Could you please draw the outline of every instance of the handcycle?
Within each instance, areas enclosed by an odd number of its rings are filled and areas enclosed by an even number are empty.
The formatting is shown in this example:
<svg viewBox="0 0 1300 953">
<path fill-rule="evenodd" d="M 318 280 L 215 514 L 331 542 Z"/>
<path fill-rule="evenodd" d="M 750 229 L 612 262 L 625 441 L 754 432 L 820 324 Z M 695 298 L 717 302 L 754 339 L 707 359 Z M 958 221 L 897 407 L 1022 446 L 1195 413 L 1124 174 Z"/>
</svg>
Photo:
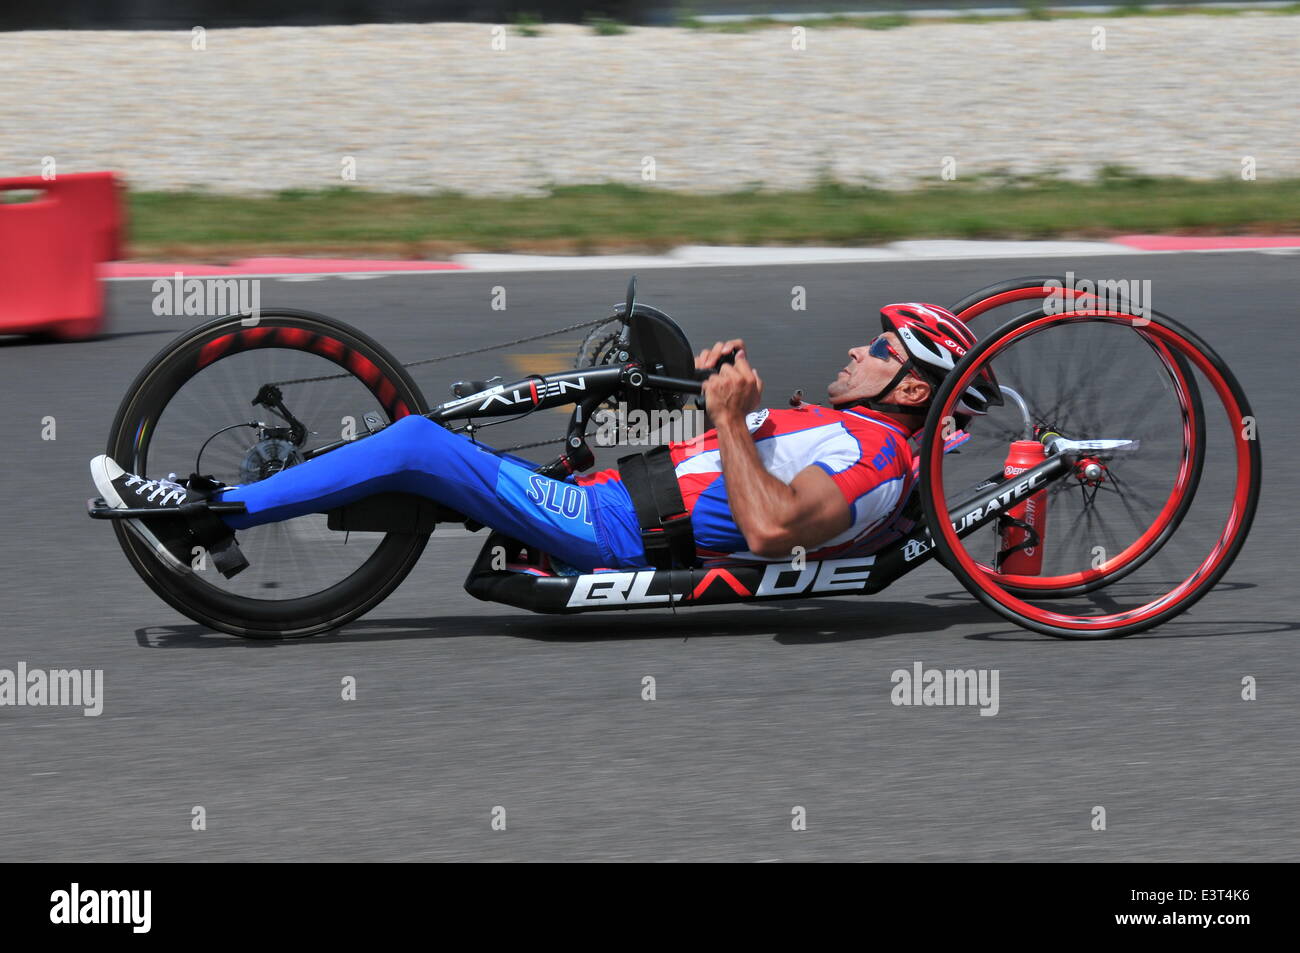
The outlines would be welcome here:
<svg viewBox="0 0 1300 953">
<path fill-rule="evenodd" d="M 1137 311 L 1049 275 L 1007 280 L 973 292 L 951 308 L 981 336 L 936 392 L 915 449 L 914 487 L 895 520 L 893 541 L 871 553 L 817 561 L 796 553 L 786 562 L 717 561 L 663 569 L 557 571 L 545 554 L 491 530 L 463 585 L 474 597 L 543 613 L 690 607 L 876 593 L 934 559 L 984 605 L 1023 628 L 1064 638 L 1120 638 L 1166 622 L 1207 594 L 1230 568 L 1248 534 L 1260 493 L 1261 453 L 1255 418 L 1240 385 L 1222 360 L 1197 335 L 1162 313 Z M 181 335 L 146 365 L 128 391 L 112 424 L 107 452 L 132 473 L 189 473 L 184 486 L 251 483 L 370 435 L 408 414 L 421 414 L 475 441 L 487 422 L 573 405 L 560 454 L 536 472 L 562 481 L 593 466 L 589 425 L 603 407 L 679 412 L 702 387 L 686 334 L 667 313 L 636 300 L 634 278 L 624 301 L 607 316 L 563 330 L 587 329 L 571 371 L 453 384 L 453 398 L 431 408 L 407 369 L 404 365 L 361 331 L 323 315 L 284 308 L 214 319 Z M 341 626 L 377 606 L 406 578 L 440 523 L 485 528 L 420 496 L 384 492 L 329 511 L 240 531 L 234 553 L 196 553 L 195 572 L 180 572 L 163 562 L 130 526 L 144 512 L 88 501 L 89 516 L 110 520 L 129 563 L 156 594 L 181 613 L 212 629 L 252 638 L 308 637 Z M 1005 403 L 972 424 L 955 411 L 966 384 L 991 365 L 1001 383 Z M 1029 304 L 1030 308 L 990 330 L 979 327 L 992 313 Z M 243 506 L 199 501 L 216 514 Z M 1209 460 L 1225 464 L 1207 480 Z"/>
</svg>

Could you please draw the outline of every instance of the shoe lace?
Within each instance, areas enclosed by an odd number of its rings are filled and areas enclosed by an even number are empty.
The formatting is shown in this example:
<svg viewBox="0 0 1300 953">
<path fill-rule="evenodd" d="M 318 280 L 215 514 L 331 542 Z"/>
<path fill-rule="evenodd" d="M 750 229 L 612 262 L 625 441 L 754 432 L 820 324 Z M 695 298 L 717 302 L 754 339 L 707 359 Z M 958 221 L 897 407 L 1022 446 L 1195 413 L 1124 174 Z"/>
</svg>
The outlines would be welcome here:
<svg viewBox="0 0 1300 953">
<path fill-rule="evenodd" d="M 186 488 L 170 480 L 148 480 L 135 475 L 130 475 L 124 485 L 128 488 L 140 483 L 135 492 L 138 496 L 148 492 L 147 501 L 152 502 L 161 494 L 159 505 L 165 506 L 174 502 L 179 504 L 185 500 L 187 493 Z"/>
</svg>

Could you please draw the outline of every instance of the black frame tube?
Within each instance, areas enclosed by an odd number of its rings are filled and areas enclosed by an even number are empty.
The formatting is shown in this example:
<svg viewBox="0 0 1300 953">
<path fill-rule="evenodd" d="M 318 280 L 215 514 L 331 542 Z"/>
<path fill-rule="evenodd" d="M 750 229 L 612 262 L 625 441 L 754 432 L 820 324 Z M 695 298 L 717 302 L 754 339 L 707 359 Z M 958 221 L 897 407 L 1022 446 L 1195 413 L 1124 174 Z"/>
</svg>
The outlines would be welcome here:
<svg viewBox="0 0 1300 953">
<path fill-rule="evenodd" d="M 756 563 L 673 570 L 644 569 L 545 577 L 491 568 L 495 548 L 503 543 L 501 534 L 490 534 L 465 582 L 465 590 L 480 600 L 498 602 L 541 613 L 565 613 L 694 605 L 714 605 L 840 595 L 869 595 L 880 591 L 936 555 L 929 529 L 922 521 L 900 539 L 874 554 L 825 560 L 782 563 Z M 977 491 L 949 509 L 958 537 L 965 538 L 998 518 L 1007 509 L 1071 472 L 1073 464 L 1065 454 L 1054 456 L 1010 480 L 1003 480 Z"/>
</svg>

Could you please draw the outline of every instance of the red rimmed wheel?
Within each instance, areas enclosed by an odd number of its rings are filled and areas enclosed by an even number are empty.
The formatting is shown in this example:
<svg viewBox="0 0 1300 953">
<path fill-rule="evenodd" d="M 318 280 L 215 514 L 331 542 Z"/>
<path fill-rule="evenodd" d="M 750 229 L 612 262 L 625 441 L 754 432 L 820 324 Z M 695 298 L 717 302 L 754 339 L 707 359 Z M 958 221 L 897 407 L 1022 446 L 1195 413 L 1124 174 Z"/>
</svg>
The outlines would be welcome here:
<svg viewBox="0 0 1300 953">
<path fill-rule="evenodd" d="M 1023 626 L 1050 635 L 1075 638 L 1120 637 L 1154 626 L 1185 610 L 1210 590 L 1231 564 L 1246 538 L 1259 496 L 1260 452 L 1253 415 L 1238 382 L 1214 352 L 1189 330 L 1153 311 L 1149 323 L 1123 311 L 1092 309 L 1049 314 L 1040 309 L 1017 318 L 985 337 L 951 373 L 935 397 L 922 443 L 920 497 L 940 558 L 969 591 L 991 608 Z M 992 365 L 1002 384 L 1021 387 L 1033 413 L 1047 419 L 1053 431 L 1072 441 L 1113 440 L 1108 452 L 1071 451 L 1068 474 L 1049 487 L 1047 524 L 1043 539 L 1045 565 L 1040 577 L 1002 576 L 993 569 L 999 544 L 998 532 L 981 529 L 959 539 L 949 510 L 966 494 L 971 473 L 988 474 L 1007 447 L 985 440 L 988 450 L 971 461 L 942 455 L 943 435 L 961 391 L 980 369 Z M 1188 434 L 1178 423 L 1179 402 L 1167 372 L 1172 365 L 1223 413 L 1207 415 L 1202 403 L 1202 421 L 1216 420 L 1202 444 L 1220 466 L 1210 479 L 1202 476 L 1196 502 L 1176 519 Z M 1044 407 L 1035 390 L 1018 379 L 1017 371 L 1064 383 L 1074 407 Z M 1058 504 L 1067 491 L 1087 504 L 1063 527 Z M 1070 580 L 1098 591 L 1077 590 L 1062 600 L 1061 583 Z M 982 439 L 980 421 L 963 453 Z M 1156 389 L 1143 384 L 1147 377 L 1164 378 Z M 1072 426 L 1054 425 L 1061 416 L 1072 416 Z M 1127 577 L 1117 587 L 1116 565 Z M 1097 479 L 1081 479 L 1085 470 Z"/>
<path fill-rule="evenodd" d="M 1170 426 L 1182 434 L 1183 448 L 1176 477 L 1169 482 L 1168 495 L 1151 525 L 1117 552 L 1109 553 L 1101 566 L 1055 574 L 1032 576 L 1001 573 L 990 564 L 984 570 L 998 575 L 999 584 L 1018 595 L 1063 598 L 1083 594 L 1117 582 L 1152 558 L 1173 534 L 1193 504 L 1205 458 L 1205 415 L 1196 378 L 1185 358 L 1155 338 L 1143 336 L 1167 377 L 1167 386 L 1178 402 L 1178 419 Z M 1025 302 L 1050 301 L 1051 307 L 1044 305 L 1046 313 L 1106 305 L 1095 293 L 1078 291 L 1080 286 L 1099 288 L 1103 283 L 1062 276 L 1030 276 L 998 282 L 969 294 L 950 309 L 967 324 L 998 309 Z M 1064 427 L 1076 429 L 1081 421 L 1068 419 L 1079 407 L 1066 407 L 1065 417 L 1061 417 L 1062 389 L 1070 385 L 1068 378 L 1057 379 L 1058 393 L 1049 395 L 1039 394 L 1038 416 L 1033 423 L 1038 428 Z M 1009 441 L 1021 436 L 1018 419 L 999 429 L 986 420 L 977 422 L 976 428 L 982 437 Z M 1041 414 L 1049 408 L 1056 408 L 1055 418 L 1048 422 Z M 1056 504 L 1073 502 L 1068 498 L 1060 498 L 1058 486 Z M 1122 298 L 1116 287 L 1108 287 L 1116 296 Z M 1133 327 L 1141 334 L 1141 322 Z"/>
<path fill-rule="evenodd" d="M 1080 283 L 1065 276 L 1029 276 L 1010 279 L 987 286 L 969 294 L 948 309 L 965 323 L 969 324 L 975 319 L 991 311 L 1018 302 L 1042 300 L 1058 294 L 1063 301 L 1085 303 L 1095 300 L 1095 295 L 1080 295 L 1075 288 Z"/>
<path fill-rule="evenodd" d="M 185 478 L 197 471 L 228 485 L 252 483 L 302 462 L 312 449 L 367 430 L 366 417 L 384 423 L 427 410 L 422 393 L 397 360 L 369 337 L 342 322 L 309 311 L 263 310 L 255 323 L 238 315 L 216 319 L 186 332 L 159 353 L 130 386 L 112 426 L 107 452 L 128 471 L 152 478 Z M 193 572 L 180 572 L 165 564 L 125 521 L 113 522 L 120 543 L 136 573 L 169 605 L 203 625 L 239 636 L 273 639 L 313 635 L 337 627 L 369 610 L 396 588 L 422 554 L 428 533 L 345 533 L 329 530 L 324 513 L 240 530 L 236 537 L 251 566 L 229 580 L 200 556 Z M 267 385 L 277 388 L 279 404 L 254 404 Z M 286 410 L 303 428 L 295 432 L 279 410 Z"/>
</svg>

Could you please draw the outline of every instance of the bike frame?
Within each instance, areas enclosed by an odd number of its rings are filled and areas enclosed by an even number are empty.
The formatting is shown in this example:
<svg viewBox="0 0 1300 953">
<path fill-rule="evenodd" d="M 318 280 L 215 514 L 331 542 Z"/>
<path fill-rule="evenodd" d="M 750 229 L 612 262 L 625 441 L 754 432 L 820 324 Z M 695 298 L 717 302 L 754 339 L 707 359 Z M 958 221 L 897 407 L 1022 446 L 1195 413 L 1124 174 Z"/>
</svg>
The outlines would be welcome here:
<svg viewBox="0 0 1300 953">
<path fill-rule="evenodd" d="M 871 595 L 934 557 L 930 529 L 921 521 L 902 537 L 871 555 L 820 560 L 795 560 L 779 563 L 732 563 L 690 569 L 603 571 L 570 576 L 536 576 L 507 569 L 493 569 L 503 538 L 494 532 L 486 541 L 465 583 L 466 591 L 478 598 L 539 612 L 593 611 L 616 608 L 659 608 L 678 605 L 704 605 L 838 595 Z M 997 480 L 951 508 L 954 529 L 962 539 L 995 521 L 1002 513 L 1070 472 L 1073 466 L 1064 455 L 1056 455 L 1012 480 Z"/>
<path fill-rule="evenodd" d="M 620 390 L 669 391 L 685 395 L 701 393 L 701 382 L 648 373 L 637 362 L 604 367 L 586 368 L 545 375 L 535 375 L 507 384 L 499 384 L 439 405 L 425 415 L 440 423 L 466 421 L 470 424 L 465 431 L 473 435 L 473 419 L 516 416 L 572 403 L 576 405 L 564 437 L 564 449 L 559 458 L 538 471 L 550 476 L 565 476 L 588 469 L 594 462 L 594 455 L 586 439 L 586 428 L 592 416 L 602 404 Z"/>
<path fill-rule="evenodd" d="M 785 563 L 734 563 L 694 569 L 608 571 L 566 576 L 540 576 L 495 568 L 503 537 L 493 532 L 485 543 L 464 586 L 475 597 L 540 612 L 567 612 L 689 604 L 700 605 L 848 594 L 874 594 L 934 556 L 930 530 L 921 520 L 907 534 L 872 555 Z M 597 408 L 621 388 L 657 389 L 699 394 L 700 382 L 645 373 L 636 363 L 534 376 L 504 383 L 443 403 L 425 416 L 444 422 L 508 416 L 575 403 L 561 458 L 538 472 L 561 476 L 590 467 L 591 452 L 585 441 L 585 425 Z M 1003 512 L 1071 472 L 1072 465 L 1065 454 L 1057 454 L 1009 481 L 1000 472 L 951 509 L 954 529 L 962 539 L 996 520 Z"/>
<path fill-rule="evenodd" d="M 465 589 L 477 598 L 547 613 L 764 601 L 819 596 L 875 594 L 935 556 L 930 530 L 922 518 L 895 541 L 870 555 L 773 563 L 721 563 L 699 568 L 662 570 L 610 570 L 573 575 L 547 576 L 495 568 L 505 536 L 490 533 L 466 580 Z M 593 456 L 585 440 L 585 425 L 597 408 L 621 388 L 663 389 L 683 393 L 700 393 L 700 382 L 646 373 L 636 363 L 529 376 L 508 384 L 498 384 L 439 405 L 424 415 L 438 422 L 469 421 L 464 431 L 473 434 L 472 420 L 515 415 L 575 403 L 563 455 L 538 471 L 559 479 L 590 466 Z M 949 510 L 958 539 L 968 537 L 1018 504 L 1074 470 L 1068 453 L 1054 453 L 1041 463 L 1009 480 L 996 473 Z M 404 531 L 431 531 L 437 522 L 464 519 L 427 501 L 399 494 L 382 494 L 330 513 L 330 527 L 337 530 L 388 531 L 385 525 L 366 524 L 365 510 L 377 505 L 381 524 L 393 518 L 383 512 L 385 505 L 397 506 Z M 89 501 L 92 517 L 116 519 L 149 514 L 145 511 L 111 510 Z M 306 457 L 315 457 L 346 443 L 338 442 L 307 451 Z M 242 510 L 242 504 L 205 504 L 215 511 L 224 506 Z"/>
</svg>

